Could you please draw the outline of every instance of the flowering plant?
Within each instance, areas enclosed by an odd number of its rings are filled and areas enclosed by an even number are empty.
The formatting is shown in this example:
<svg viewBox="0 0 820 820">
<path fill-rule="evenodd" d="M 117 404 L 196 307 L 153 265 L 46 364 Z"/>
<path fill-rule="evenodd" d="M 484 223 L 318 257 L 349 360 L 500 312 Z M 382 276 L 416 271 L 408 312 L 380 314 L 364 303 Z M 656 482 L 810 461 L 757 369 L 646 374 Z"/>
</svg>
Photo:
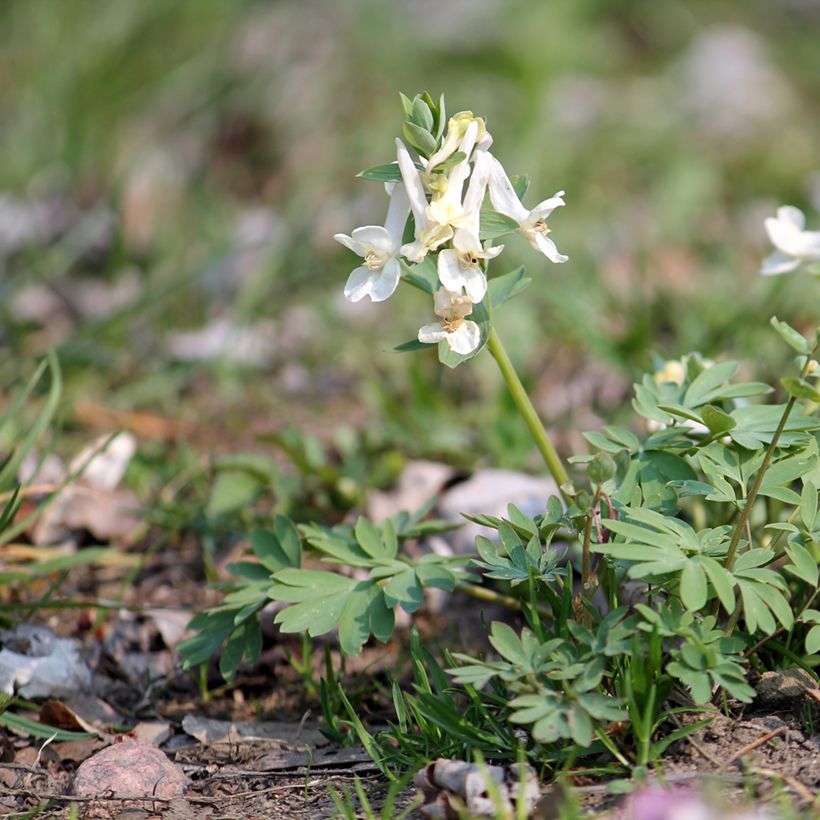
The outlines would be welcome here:
<svg viewBox="0 0 820 820">
<path fill-rule="evenodd" d="M 386 300 L 403 280 L 429 294 L 438 322 L 424 325 L 402 351 L 437 345 L 440 362 L 455 368 L 488 347 L 559 490 L 536 516 L 527 516 L 511 504 L 506 517 L 469 516 L 493 537 L 479 537 L 472 557 L 408 552 L 405 545 L 448 528 L 420 511 L 332 526 L 295 525 L 282 516 L 252 537 L 253 559 L 232 566 L 238 580 L 220 607 L 198 616 L 191 625 L 201 632 L 182 646 L 187 666 L 204 662 L 225 642 L 221 670 L 233 676 L 243 656 L 255 659 L 262 645 L 255 615 L 272 600 L 281 606 L 275 618 L 282 631 L 318 636 L 337 630 L 342 653 L 357 654 L 371 636 L 386 642 L 395 631 L 396 611 L 418 612 L 428 588 L 461 592 L 514 609 L 525 623 L 494 622 L 488 629 L 490 655 L 450 654 L 444 670 L 412 634 L 416 694 L 392 687 L 397 725 L 374 739 L 345 696 L 324 682 L 322 702 L 330 730 L 344 737 L 334 702 L 387 777 L 439 754 L 514 758 L 522 751 L 535 762 L 558 767 L 570 756 L 607 753 L 615 765 L 643 770 L 671 744 L 703 723 L 674 728 L 670 716 L 724 699 L 739 708 L 756 697 L 747 674 L 795 658 L 808 669 L 820 650 L 820 611 L 812 608 L 820 591 L 820 468 L 817 368 L 820 328 L 802 333 L 774 317 L 772 327 L 795 352 L 796 374 L 781 379 L 784 401 L 766 403 L 771 385 L 736 381 L 737 362 L 704 360 L 698 353 L 664 363 L 634 386 L 635 429 L 606 426 L 585 436 L 596 453 L 571 456 L 573 479 L 549 438 L 495 330 L 493 312 L 529 284 L 522 269 L 488 277 L 489 264 L 505 250 L 498 240 L 520 233 L 549 263 L 565 263 L 546 222 L 565 199 L 560 191 L 530 209 L 523 203 L 527 180 L 509 176 L 491 150 L 492 139 L 483 120 L 466 111 L 446 119 L 443 99 L 436 103 L 426 94 L 402 99 L 405 116 L 395 162 L 367 169 L 360 176 L 384 183 L 390 198 L 385 226 L 365 226 L 335 238 L 365 261 L 349 275 L 344 294 L 350 299 Z M 787 206 L 765 224 L 778 251 L 764 263 L 762 274 L 785 273 L 818 259 L 818 234 L 805 231 L 801 213 Z"/>
<path fill-rule="evenodd" d="M 505 247 L 491 242 L 518 231 L 552 263 L 567 262 L 550 237 L 546 220 L 556 208 L 564 205 L 563 190 L 529 210 L 520 202 L 527 181 L 518 179 L 519 193 L 499 161 L 489 152 L 493 141 L 482 119 L 465 110 L 446 120 L 443 97 L 437 105 L 428 95 L 418 95 L 413 101 L 402 95 L 406 118 L 403 131 L 407 141 L 417 154 L 415 161 L 402 139 L 396 139 L 397 161 L 361 172 L 364 178 L 384 181 L 391 199 L 384 228 L 369 226 L 355 229 L 351 236 L 336 234 L 335 239 L 363 257 L 366 263 L 351 273 L 344 294 L 353 302 L 367 295 L 374 301 L 383 301 L 395 291 L 403 267 L 407 281 L 433 294 L 435 314 L 443 321 L 420 328 L 417 339 L 422 345 L 438 343 L 441 362 L 453 367 L 474 355 L 492 339 L 489 318 L 494 297 L 498 304 L 500 278 L 493 292 L 488 292 L 488 263 L 500 255 Z M 513 286 L 519 291 L 527 282 L 515 271 Z M 401 239 L 409 228 L 411 239 L 403 244 Z M 475 312 L 480 323 L 466 318 Z"/>
</svg>

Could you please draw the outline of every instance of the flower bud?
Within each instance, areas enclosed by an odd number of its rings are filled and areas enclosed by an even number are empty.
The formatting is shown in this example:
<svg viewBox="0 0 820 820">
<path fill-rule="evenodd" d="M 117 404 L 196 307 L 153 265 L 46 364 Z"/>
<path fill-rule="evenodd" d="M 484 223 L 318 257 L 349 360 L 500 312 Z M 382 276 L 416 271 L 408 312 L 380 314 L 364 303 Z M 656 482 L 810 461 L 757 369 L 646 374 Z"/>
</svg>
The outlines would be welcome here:
<svg viewBox="0 0 820 820">
<path fill-rule="evenodd" d="M 603 451 L 597 453 L 587 467 L 587 475 L 591 483 L 596 486 L 603 484 L 615 476 L 617 467 L 615 461 L 611 455 Z"/>
</svg>

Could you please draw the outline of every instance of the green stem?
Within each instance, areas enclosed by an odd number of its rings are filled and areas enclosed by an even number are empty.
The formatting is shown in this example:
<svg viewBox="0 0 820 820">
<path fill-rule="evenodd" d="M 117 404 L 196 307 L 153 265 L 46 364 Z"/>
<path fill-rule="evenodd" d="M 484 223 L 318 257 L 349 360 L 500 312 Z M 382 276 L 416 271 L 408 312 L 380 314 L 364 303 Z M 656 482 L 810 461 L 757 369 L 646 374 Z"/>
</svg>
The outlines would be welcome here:
<svg viewBox="0 0 820 820">
<path fill-rule="evenodd" d="M 783 414 L 768 447 L 762 464 L 756 476 L 755 481 L 747 497 L 739 518 L 735 526 L 728 550 L 725 565 L 726 570 L 731 569 L 741 537 L 746 530 L 748 519 L 768 468 L 774 455 L 779 439 L 796 401 L 794 397 L 790 397 Z"/>
<path fill-rule="evenodd" d="M 727 570 L 731 569 L 742 534 L 746 531 L 750 513 L 758 494 L 767 470 L 773 458 L 778 442 L 797 400 L 792 396 L 788 401 L 781 418 L 766 452 L 765 456 L 735 527 L 729 546 L 724 566 Z M 809 364 L 817 349 L 816 346 L 806 358 L 806 362 L 800 374 L 803 379 L 808 371 Z"/>
<path fill-rule="evenodd" d="M 571 499 L 571 495 L 568 474 L 533 405 L 515 369 L 493 326 L 488 337 L 487 347 L 497 363 L 514 401 L 530 431 L 549 471 L 556 482 L 562 495 L 568 504 Z"/>
<path fill-rule="evenodd" d="M 474 598 L 488 602 L 497 604 L 513 610 L 520 611 L 524 611 L 524 606 L 521 600 L 510 596 L 504 595 L 486 587 L 474 585 L 470 583 L 462 581 L 457 581 L 454 588 Z M 551 613 L 546 609 L 542 607 L 538 607 L 538 614 L 545 616 L 550 617 Z"/>
<path fill-rule="evenodd" d="M 590 557 L 590 548 L 591 534 L 594 512 L 594 507 L 588 512 L 584 532 L 582 548 L 582 589 L 586 592 L 589 579 Z"/>
</svg>

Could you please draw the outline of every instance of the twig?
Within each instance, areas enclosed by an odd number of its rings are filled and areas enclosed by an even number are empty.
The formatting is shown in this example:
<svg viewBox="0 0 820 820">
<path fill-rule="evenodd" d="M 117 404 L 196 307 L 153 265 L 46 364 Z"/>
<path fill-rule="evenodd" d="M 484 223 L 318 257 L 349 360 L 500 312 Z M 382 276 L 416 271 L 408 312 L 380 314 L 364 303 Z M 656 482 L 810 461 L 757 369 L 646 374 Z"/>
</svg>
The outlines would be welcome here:
<svg viewBox="0 0 820 820">
<path fill-rule="evenodd" d="M 757 748 L 777 736 L 783 734 L 787 731 L 787 727 L 781 726 L 759 737 L 735 752 L 723 763 L 719 764 L 718 768 L 721 770 L 735 762 L 749 752 Z"/>
<path fill-rule="evenodd" d="M 318 779 L 307 783 L 303 782 L 277 785 L 258 790 L 249 790 L 219 797 L 224 800 L 255 796 L 263 794 L 294 789 L 301 790 L 326 784 L 328 781 L 345 779 L 346 776 L 338 776 Z M 197 798 L 187 798 L 195 802 Z M 202 798 L 211 800 L 216 798 Z"/>
<path fill-rule="evenodd" d="M 46 776 L 47 772 L 41 768 L 24 764 L 0 762 L 0 769 L 18 770 L 42 776 Z"/>
<path fill-rule="evenodd" d="M 720 761 L 707 750 L 703 748 L 690 734 L 681 739 L 689 743 L 702 757 L 720 768 Z M 676 715 L 670 715 L 669 718 L 672 723 L 679 729 L 683 728 L 683 724 Z"/>
<path fill-rule="evenodd" d="M 780 779 L 794 790 L 798 794 L 800 798 L 808 803 L 812 803 L 816 796 L 801 782 L 789 775 L 778 771 L 765 768 L 750 768 L 749 773 L 773 779 Z"/>
<path fill-rule="evenodd" d="M 355 764 L 361 768 L 318 767 L 314 765 L 308 769 L 307 765 L 296 766 L 291 769 L 276 768 L 265 770 L 248 770 L 244 769 L 227 772 L 217 772 L 200 783 L 211 783 L 215 781 L 228 780 L 237 778 L 292 777 L 311 774 L 324 774 L 328 776 L 351 777 L 360 776 L 361 772 L 366 770 L 379 771 L 375 765 L 367 761 Z"/>
<path fill-rule="evenodd" d="M 342 779 L 345 777 L 338 774 L 332 777 L 326 777 L 306 782 L 280 784 L 260 789 L 210 797 L 185 795 L 174 797 L 166 797 L 151 795 L 128 795 L 124 796 L 107 794 L 102 794 L 91 797 L 37 791 L 22 789 L 11 789 L 0 785 L 0 794 L 8 796 L 20 796 L 35 797 L 40 800 L 47 801 L 51 800 L 71 803 L 112 802 L 149 802 L 170 803 L 181 800 L 197 804 L 212 804 L 271 793 L 296 789 L 301 790 L 323 785 L 329 781 Z"/>
</svg>

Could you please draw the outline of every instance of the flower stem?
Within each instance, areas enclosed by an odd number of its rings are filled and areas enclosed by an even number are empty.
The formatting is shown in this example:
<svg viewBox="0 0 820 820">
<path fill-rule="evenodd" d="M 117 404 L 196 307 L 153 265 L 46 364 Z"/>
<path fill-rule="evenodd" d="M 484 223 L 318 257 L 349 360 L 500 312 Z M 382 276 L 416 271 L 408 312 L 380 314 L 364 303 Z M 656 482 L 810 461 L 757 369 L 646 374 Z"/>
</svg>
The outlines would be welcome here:
<svg viewBox="0 0 820 820">
<path fill-rule="evenodd" d="M 454 588 L 474 598 L 499 605 L 517 611 L 524 611 L 524 606 L 521 600 L 514 597 L 499 593 L 487 587 L 479 586 L 466 582 L 457 580 Z M 545 616 L 551 616 L 550 611 L 542 607 L 536 607 L 539 614 Z"/>
<path fill-rule="evenodd" d="M 762 485 L 765 474 L 773 458 L 778 442 L 796 402 L 795 396 L 790 396 L 779 423 L 768 446 L 762 463 L 757 473 L 756 478 L 745 500 L 745 504 L 741 512 L 732 535 L 724 565 L 726 569 L 730 570 L 734 561 L 741 537 L 746 532 L 750 513 Z M 817 350 L 817 345 L 806 358 L 806 362 L 799 377 L 804 378 L 809 369 L 809 364 Z"/>
<path fill-rule="evenodd" d="M 550 473 L 555 480 L 564 499 L 569 503 L 571 498 L 569 476 L 532 403 L 515 369 L 494 328 L 492 326 L 487 343 L 487 348 L 495 359 L 515 403 L 529 429 Z"/>
</svg>

